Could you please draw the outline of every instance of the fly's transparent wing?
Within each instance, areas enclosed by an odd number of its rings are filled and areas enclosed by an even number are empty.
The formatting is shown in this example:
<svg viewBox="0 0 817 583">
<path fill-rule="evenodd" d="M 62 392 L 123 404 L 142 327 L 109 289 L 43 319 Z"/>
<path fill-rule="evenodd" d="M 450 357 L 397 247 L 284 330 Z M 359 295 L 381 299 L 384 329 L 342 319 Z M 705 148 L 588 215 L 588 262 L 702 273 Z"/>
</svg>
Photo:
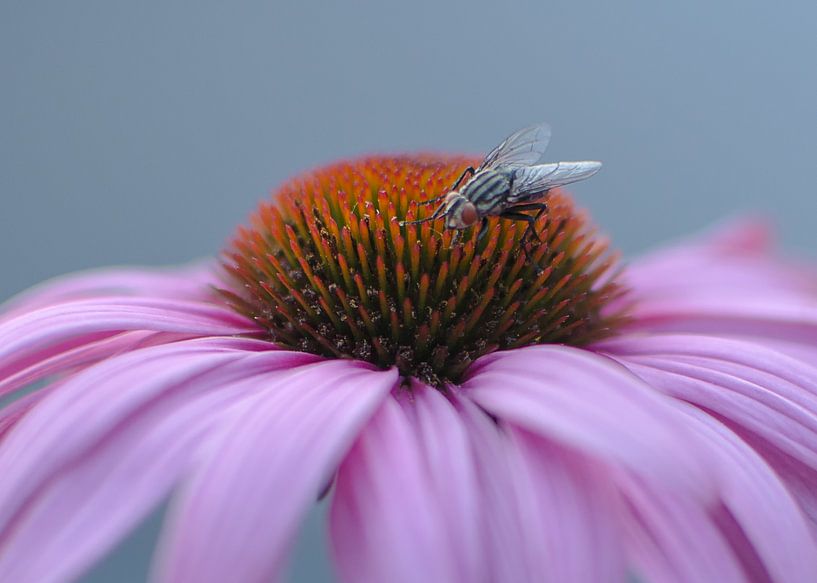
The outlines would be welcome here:
<svg viewBox="0 0 817 583">
<path fill-rule="evenodd" d="M 513 165 L 532 165 L 540 160 L 550 140 L 551 132 L 549 125 L 542 123 L 522 129 L 509 136 L 486 156 L 478 170 L 489 168 L 494 169 L 504 166 Z"/>
<path fill-rule="evenodd" d="M 575 162 L 562 162 L 530 166 L 520 166 L 514 170 L 514 178 L 512 190 L 508 197 L 508 202 L 514 204 L 536 199 L 540 197 L 550 189 L 586 179 L 598 172 L 602 166 L 601 162 L 593 161 L 579 161 Z"/>
</svg>

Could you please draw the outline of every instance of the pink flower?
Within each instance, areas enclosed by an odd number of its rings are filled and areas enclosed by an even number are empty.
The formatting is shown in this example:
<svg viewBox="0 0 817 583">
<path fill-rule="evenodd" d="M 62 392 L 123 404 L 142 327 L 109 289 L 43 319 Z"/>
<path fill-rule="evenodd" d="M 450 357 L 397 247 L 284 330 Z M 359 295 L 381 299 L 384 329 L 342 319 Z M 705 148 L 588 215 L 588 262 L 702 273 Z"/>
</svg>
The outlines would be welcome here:
<svg viewBox="0 0 817 583">
<path fill-rule="evenodd" d="M 158 581 L 260 581 L 280 578 L 301 519 L 320 494 L 332 496 L 329 530 L 338 571 L 344 581 L 653 581 L 816 581 L 817 572 L 817 279 L 810 269 L 770 255 L 764 227 L 744 221 L 633 262 L 614 279 L 604 248 L 564 195 L 554 194 L 549 215 L 540 222 L 544 241 L 527 256 L 515 245 L 523 229 L 497 223 L 484 246 L 446 247 L 451 234 L 435 234 L 430 226 L 399 230 L 396 220 L 419 211 L 410 201 L 445 183 L 464 166 L 461 159 L 394 158 L 342 164 L 293 181 L 242 230 L 226 256 L 232 276 L 223 281 L 210 263 L 176 270 L 109 270 L 63 278 L 10 300 L 0 318 L 0 397 L 36 387 L 0 408 L 0 581 L 68 581 L 88 568 L 166 497 L 174 496 L 154 572 Z"/>
</svg>

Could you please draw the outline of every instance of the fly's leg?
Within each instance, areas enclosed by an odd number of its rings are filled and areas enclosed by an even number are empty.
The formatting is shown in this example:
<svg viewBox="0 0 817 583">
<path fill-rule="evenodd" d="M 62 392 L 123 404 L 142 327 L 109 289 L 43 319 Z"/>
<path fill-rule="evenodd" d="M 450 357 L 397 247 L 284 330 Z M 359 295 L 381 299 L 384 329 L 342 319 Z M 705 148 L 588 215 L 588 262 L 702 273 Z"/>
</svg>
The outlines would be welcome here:
<svg viewBox="0 0 817 583">
<path fill-rule="evenodd" d="M 448 192 L 457 190 L 461 183 L 469 173 L 472 177 L 476 170 L 470 166 L 465 169 L 451 188 L 447 191 L 441 195 L 432 199 L 429 199 L 418 203 L 418 206 L 422 206 L 429 205 L 444 199 L 447 196 Z"/>
<path fill-rule="evenodd" d="M 537 241 L 541 241 L 538 235 L 535 231 L 536 220 L 535 216 L 525 214 L 521 212 L 515 212 L 521 207 L 511 207 L 515 210 L 507 210 L 500 214 L 500 218 L 504 218 L 517 221 L 523 221 L 527 222 L 528 226 L 525 233 L 520 241 L 527 260 L 531 263 L 531 257 L 526 240 L 529 232 L 533 234 Z M 539 205 L 535 205 L 539 210 L 536 216 L 544 212 Z M 542 271 L 539 266 L 535 266 L 538 276 Z M 534 210 L 531 208 L 523 208 L 523 210 Z M 529 207 L 532 205 L 521 205 L 524 207 Z M 543 203 L 539 203 L 543 206 Z"/>
<path fill-rule="evenodd" d="M 448 194 L 447 192 L 437 197 L 423 201 L 417 202 L 418 206 L 426 206 L 437 202 L 444 199 L 447 195 Z"/>
<path fill-rule="evenodd" d="M 475 174 L 475 169 L 470 166 L 465 169 L 457 180 L 451 188 L 452 192 L 457 189 L 468 174 L 472 176 Z"/>
<path fill-rule="evenodd" d="M 538 219 L 548 210 L 547 203 L 529 203 L 511 207 L 499 216 L 510 218 L 509 214 L 524 216 L 526 218 L 515 218 L 512 220 L 524 220 L 528 222 L 528 227 L 523 235 L 521 242 L 523 244 L 532 236 L 537 242 L 541 242 L 541 239 L 536 231 L 535 226 Z M 531 211 L 536 209 L 537 213 L 534 216 L 522 214 L 523 211 Z"/>
<path fill-rule="evenodd" d="M 504 218 L 516 221 L 523 221 L 527 222 L 528 226 L 521 240 L 523 243 L 529 231 L 534 233 L 535 239 L 540 240 L 538 236 L 535 232 L 535 224 L 536 220 L 534 216 L 525 214 L 521 212 L 516 212 L 512 210 L 507 210 L 499 214 L 500 218 Z"/>
<path fill-rule="evenodd" d="M 480 228 L 476 238 L 477 242 L 481 241 L 484 238 L 488 231 L 488 227 L 489 223 L 487 217 L 483 217 Z"/>
<path fill-rule="evenodd" d="M 410 224 L 420 224 L 426 222 L 433 221 L 444 215 L 446 210 L 446 204 L 444 201 L 434 212 L 433 214 L 425 218 L 417 220 L 407 221 L 399 221 L 399 226 L 404 226 Z"/>
</svg>

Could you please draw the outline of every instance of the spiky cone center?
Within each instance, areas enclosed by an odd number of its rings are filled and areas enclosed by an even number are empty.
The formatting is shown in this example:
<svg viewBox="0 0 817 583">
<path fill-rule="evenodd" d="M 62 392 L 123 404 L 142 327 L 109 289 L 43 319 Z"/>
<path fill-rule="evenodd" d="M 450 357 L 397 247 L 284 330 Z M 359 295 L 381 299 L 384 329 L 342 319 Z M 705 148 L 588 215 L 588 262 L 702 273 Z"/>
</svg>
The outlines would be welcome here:
<svg viewBox="0 0 817 583">
<path fill-rule="evenodd" d="M 399 221 L 427 217 L 437 206 L 416 204 L 445 192 L 473 159 L 461 157 L 420 155 L 391 157 L 371 157 L 327 166 L 288 181 L 252 215 L 250 226 L 241 228 L 224 254 L 228 285 L 220 292 L 235 309 L 258 323 L 270 341 L 288 348 L 330 357 L 361 359 L 383 367 L 397 366 L 405 377 L 413 376 L 438 387 L 459 381 L 471 362 L 492 351 L 546 343 L 585 345 L 613 333 L 623 314 L 607 309 L 623 292 L 611 275 L 616 263 L 605 240 L 599 238 L 566 194 L 552 190 L 547 197 L 549 210 L 539 218 L 535 229 L 542 241 L 528 240 L 526 253 L 520 242 L 527 224 L 492 217 L 487 236 L 477 242 L 477 227 L 463 231 L 458 244 L 452 245 L 453 230 L 445 229 L 444 220 L 401 226 Z"/>
</svg>

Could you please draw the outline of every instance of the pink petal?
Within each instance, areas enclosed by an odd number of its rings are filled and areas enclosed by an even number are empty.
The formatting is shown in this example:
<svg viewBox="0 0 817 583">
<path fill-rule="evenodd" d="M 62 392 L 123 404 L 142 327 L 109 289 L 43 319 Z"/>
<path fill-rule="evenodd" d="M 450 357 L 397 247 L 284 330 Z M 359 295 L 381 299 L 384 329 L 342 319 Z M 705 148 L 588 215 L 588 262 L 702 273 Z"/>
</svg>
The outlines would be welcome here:
<svg viewBox="0 0 817 583">
<path fill-rule="evenodd" d="M 744 443 L 724 426 L 701 411 L 686 409 L 690 428 L 696 431 L 718 462 L 711 468 L 719 484 L 721 503 L 709 509 L 667 492 L 657 492 L 629 476 L 620 476 L 617 480 L 630 505 L 627 538 L 636 571 L 646 581 L 814 581 L 817 576 L 817 557 L 816 548 L 803 515 L 774 472 Z"/>
<path fill-rule="evenodd" d="M 514 483 L 529 564 L 535 567 L 532 581 L 615 582 L 626 580 L 627 566 L 623 543 L 620 498 L 606 468 L 524 431 L 510 430 L 512 437 L 508 454 L 513 469 Z"/>
<path fill-rule="evenodd" d="M 19 581 L 67 580 L 75 576 L 114 544 L 119 538 L 164 497 L 175 481 L 186 470 L 208 428 L 226 407 L 249 392 L 262 389 L 260 373 L 313 361 L 315 357 L 281 351 L 258 351 L 263 343 L 234 339 L 188 341 L 147 349 L 111 359 L 65 381 L 40 402 L 14 428 L 0 447 L 0 580 Z"/>
<path fill-rule="evenodd" d="M 797 359 L 807 363 L 817 363 L 817 344 L 800 343 L 795 340 L 790 340 L 775 338 L 747 336 L 736 335 L 729 338 L 747 341 L 754 343 L 759 343 L 766 347 L 775 351 Z"/>
<path fill-rule="evenodd" d="M 161 344 L 183 338 L 178 336 L 165 333 L 134 331 L 105 337 L 100 340 L 89 342 L 56 354 L 43 360 L 35 361 L 29 366 L 0 380 L 0 394 L 7 394 L 50 376 L 66 372 L 72 372 L 100 361 L 110 356 L 157 344 Z"/>
<path fill-rule="evenodd" d="M 629 508 L 624 519 L 625 531 L 624 536 L 631 559 L 631 566 L 638 581 L 673 582 L 741 582 L 745 581 L 740 563 L 706 507 L 694 500 L 663 488 L 657 489 L 641 480 L 633 474 L 619 474 L 614 478 Z"/>
<path fill-rule="evenodd" d="M 444 510 L 440 499 L 435 496 L 439 491 L 439 483 L 428 483 L 431 478 L 417 434 L 407 414 L 395 400 L 388 399 L 364 430 L 339 470 L 331 512 L 330 529 L 335 555 L 343 581 L 355 582 L 468 581 L 467 576 L 475 575 L 473 551 L 477 549 L 474 536 L 480 533 L 478 515 L 462 516 L 462 506 Z M 460 460 L 452 470 L 454 483 L 469 480 L 471 489 L 463 492 L 463 496 L 473 496 L 473 475 L 466 475 L 468 457 Z M 465 541 L 452 540 L 459 527 L 465 529 L 471 525 L 471 533 Z M 467 522 L 459 526 L 445 520 L 447 515 L 465 518 Z M 463 500 L 460 505 L 473 508 L 473 500 Z M 454 442 L 453 447 L 462 448 L 465 444 Z"/>
<path fill-rule="evenodd" d="M 395 412 L 400 420 L 408 422 L 412 443 L 410 458 L 405 459 L 392 478 L 402 479 L 399 490 L 404 491 L 411 486 L 420 486 L 421 503 L 431 508 L 437 521 L 437 536 L 443 539 L 436 552 L 448 552 L 451 563 L 452 576 L 445 580 L 477 581 L 486 576 L 485 554 L 482 542 L 482 503 L 469 433 L 454 405 L 438 391 L 415 381 L 412 386 L 413 399 L 403 402 L 405 417 Z M 331 529 L 338 534 L 334 539 L 341 569 L 348 554 L 343 547 L 353 544 L 351 533 L 356 525 L 347 528 L 333 520 Z M 378 523 L 388 518 L 394 507 L 384 508 L 381 515 L 372 506 L 384 502 L 388 492 L 372 492 L 374 498 L 367 509 Z M 361 550 L 382 557 L 388 542 L 375 540 L 375 548 Z M 397 552 L 404 554 L 414 552 L 409 548 L 412 544 L 401 537 L 395 544 Z M 403 470 L 409 470 L 406 474 L 423 476 L 421 483 L 409 484 L 402 480 Z M 339 492 L 334 499 L 334 508 L 342 508 L 347 501 Z M 358 578 L 346 575 L 346 580 L 379 580 L 375 577 Z M 380 457 L 374 463 L 386 465 L 390 462 Z M 407 465 L 411 463 L 420 463 L 413 471 Z M 352 564 L 350 574 L 361 568 Z M 369 431 L 368 427 L 361 439 L 363 444 Z M 384 443 L 379 446 L 385 450 L 391 445 Z M 414 561 L 419 562 L 425 558 L 418 555 Z M 377 419 L 389 414 L 384 410 Z"/>
<path fill-rule="evenodd" d="M 783 477 L 813 521 L 817 524 L 817 368 L 756 343 L 703 336 L 681 335 L 656 335 L 649 337 L 621 338 L 604 343 L 601 347 L 657 389 L 689 402 L 724 419 L 765 458 Z"/>
<path fill-rule="evenodd" d="M 70 302 L 24 314 L 0 323 L 0 379 L 4 379 L 42 361 L 80 346 L 107 338 L 122 331 L 139 330 L 169 332 L 192 336 L 219 335 L 232 335 L 257 331 L 253 324 L 225 307 L 207 303 L 159 299 L 123 298 L 102 299 Z"/>
<path fill-rule="evenodd" d="M 531 549 L 535 544 L 533 537 L 528 539 L 525 526 L 532 520 L 531 515 L 522 515 L 523 506 L 515 491 L 525 485 L 517 468 L 520 455 L 512 445 L 501 427 L 481 409 L 466 397 L 457 399 L 458 408 L 472 445 L 473 459 L 478 478 L 478 492 L 482 505 L 483 525 L 480 531 L 484 535 L 485 578 L 489 581 L 516 581 L 521 582 L 541 580 L 547 566 L 542 564 L 547 561 L 541 553 Z"/>
<path fill-rule="evenodd" d="M 1 306 L 2 318 L 45 307 L 55 303 L 98 297 L 121 296 L 134 296 L 205 301 L 213 297 L 212 285 L 219 283 L 216 275 L 217 267 L 212 262 L 206 261 L 173 268 L 105 268 L 64 275 L 38 285 L 16 296 Z"/>
<path fill-rule="evenodd" d="M 662 397 L 640 379 L 612 360 L 587 351 L 563 346 L 550 345 L 532 347 L 491 354 L 477 361 L 463 387 L 466 393 L 489 412 L 506 421 L 585 454 L 655 479 L 669 487 L 709 497 L 714 486 L 706 469 L 706 461 L 694 449 L 695 438 L 687 429 L 673 402 Z"/>
<path fill-rule="evenodd" d="M 415 382 L 412 386 L 413 396 L 401 405 L 394 399 L 387 400 L 364 430 L 338 473 L 330 517 L 332 543 L 341 578 L 346 581 L 426 581 L 475 582 L 491 580 L 491 560 L 494 553 L 484 542 L 489 535 L 483 514 L 484 501 L 480 491 L 480 468 L 476 467 L 469 433 L 455 407 L 438 391 Z"/>
<path fill-rule="evenodd" d="M 0 408 L 0 441 L 28 412 L 60 383 L 56 382 L 48 386 L 19 398 Z"/>
<path fill-rule="evenodd" d="M 304 513 L 314 501 L 360 430 L 397 381 L 397 371 L 373 371 L 359 363 L 335 360 L 307 367 L 272 390 L 260 394 L 236 409 L 207 450 L 207 459 L 181 493 L 168 532 L 160 578 L 166 581 L 264 581 L 280 577 L 285 557 Z"/>
<path fill-rule="evenodd" d="M 804 582 L 817 581 L 817 548 L 804 515 L 775 472 L 740 438 L 706 413 L 691 408 L 688 413 L 694 421 L 693 425 L 709 443 L 720 459 L 717 468 L 724 508 L 722 527 L 751 580 L 759 579 L 760 573 L 767 573 L 771 581 Z"/>
<path fill-rule="evenodd" d="M 633 317 L 632 328 L 653 331 L 688 332 L 772 338 L 792 342 L 815 344 L 817 337 L 817 274 L 812 266 L 799 265 L 776 257 L 768 252 L 768 231 L 754 222 L 744 221 L 722 230 L 713 236 L 662 250 L 635 261 L 623 274 L 622 283 L 633 291 L 626 300 L 634 302 L 631 312 Z"/>
<path fill-rule="evenodd" d="M 736 290 L 729 294 L 722 294 L 714 290 L 707 290 L 699 294 L 690 293 L 680 297 L 666 297 L 639 300 L 631 311 L 633 319 L 633 328 L 655 332 L 669 332 L 758 337 L 814 345 L 817 340 L 817 296 L 803 296 L 779 292 Z"/>
<path fill-rule="evenodd" d="M 771 236 L 769 227 L 762 221 L 742 219 L 719 226 L 714 232 L 654 251 L 635 260 L 623 274 L 624 283 L 633 288 L 638 298 L 683 297 L 688 293 L 698 293 L 704 290 L 723 292 L 770 288 L 802 293 L 814 290 L 817 283 L 817 276 L 813 268 L 784 261 L 771 253 Z"/>
<path fill-rule="evenodd" d="M 386 402 L 362 434 L 338 473 L 330 519 L 332 541 L 342 580 L 353 582 L 415 582 L 570 581 L 581 582 L 622 581 L 625 565 L 618 527 L 618 497 L 600 465 L 592 466 L 578 456 L 519 431 L 499 426 L 469 400 L 451 395 L 452 402 L 436 390 L 414 382 L 411 398 Z"/>
</svg>

